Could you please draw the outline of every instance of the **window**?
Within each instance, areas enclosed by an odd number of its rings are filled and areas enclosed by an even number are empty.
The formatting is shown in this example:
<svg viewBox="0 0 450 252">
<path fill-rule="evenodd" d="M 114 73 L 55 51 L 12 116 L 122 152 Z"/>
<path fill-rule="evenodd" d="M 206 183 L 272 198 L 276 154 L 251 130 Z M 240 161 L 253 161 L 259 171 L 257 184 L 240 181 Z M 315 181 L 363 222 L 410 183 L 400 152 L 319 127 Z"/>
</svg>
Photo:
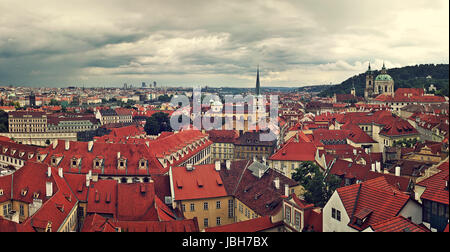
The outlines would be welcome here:
<svg viewBox="0 0 450 252">
<path fill-rule="evenodd" d="M 295 211 L 295 217 L 294 224 L 296 227 L 300 227 L 300 223 L 301 219 L 300 220 L 301 216 L 301 213 L 297 211 Z"/>
<path fill-rule="evenodd" d="M 195 205 L 196 204 L 192 203 L 190 205 L 190 210 L 191 212 L 195 211 Z"/>
<path fill-rule="evenodd" d="M 335 209 L 336 208 L 332 208 L 332 218 L 337 220 L 340 221 L 341 219 L 341 213 L 340 211 Z"/>
<path fill-rule="evenodd" d="M 288 223 L 292 222 L 291 221 L 291 207 L 287 206 L 285 208 L 285 221 Z"/>
<path fill-rule="evenodd" d="M 216 203 L 216 209 L 221 209 L 221 203 L 222 202 L 218 201 Z"/>
<path fill-rule="evenodd" d="M 208 224 L 208 218 L 205 218 L 204 221 L 204 227 L 208 227 L 209 222 Z"/>
<path fill-rule="evenodd" d="M 228 200 L 228 217 L 230 218 L 234 217 L 234 203 L 232 199 L 230 200 Z"/>
<path fill-rule="evenodd" d="M 181 208 L 182 206 L 182 212 L 186 212 L 186 208 L 185 204 L 182 204 Z"/>
<path fill-rule="evenodd" d="M 24 205 L 20 204 L 20 216 L 24 216 L 25 215 L 24 210 Z"/>
<path fill-rule="evenodd" d="M 204 210 L 208 210 L 208 202 L 204 202 Z"/>
<path fill-rule="evenodd" d="M 221 217 L 217 217 L 216 220 L 216 225 L 219 226 L 221 225 Z"/>
</svg>

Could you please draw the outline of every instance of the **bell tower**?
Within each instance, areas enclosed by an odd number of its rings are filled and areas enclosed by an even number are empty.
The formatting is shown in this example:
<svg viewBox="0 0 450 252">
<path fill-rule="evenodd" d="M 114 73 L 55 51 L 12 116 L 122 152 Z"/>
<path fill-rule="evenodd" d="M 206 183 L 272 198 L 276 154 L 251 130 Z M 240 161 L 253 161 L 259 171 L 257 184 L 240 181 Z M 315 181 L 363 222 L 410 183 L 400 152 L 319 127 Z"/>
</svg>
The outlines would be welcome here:
<svg viewBox="0 0 450 252">
<path fill-rule="evenodd" d="M 364 96 L 366 100 L 372 96 L 374 92 L 374 78 L 373 73 L 371 69 L 370 62 L 369 63 L 368 69 L 366 72 L 366 85 L 364 93 Z"/>
</svg>

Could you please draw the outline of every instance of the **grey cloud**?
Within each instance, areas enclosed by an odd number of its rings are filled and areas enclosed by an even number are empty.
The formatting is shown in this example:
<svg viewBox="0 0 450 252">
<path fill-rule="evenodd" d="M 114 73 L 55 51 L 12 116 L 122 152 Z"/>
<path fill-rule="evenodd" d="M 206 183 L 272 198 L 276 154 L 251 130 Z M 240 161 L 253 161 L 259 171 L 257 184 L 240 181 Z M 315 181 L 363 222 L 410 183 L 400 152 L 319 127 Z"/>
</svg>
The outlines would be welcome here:
<svg viewBox="0 0 450 252">
<path fill-rule="evenodd" d="M 88 1 L 82 0 L 75 2 L 60 1 L 20 3 L 5 0 L 0 6 L 4 14 L 0 19 L 0 83 L 36 83 L 47 82 L 55 85 L 87 78 L 91 81 L 103 80 L 115 83 L 126 81 L 126 75 L 136 78 L 156 75 L 171 83 L 180 82 L 184 77 L 197 78 L 199 82 L 212 81 L 219 83 L 244 83 L 253 76 L 256 65 L 261 64 L 267 73 L 273 72 L 271 83 L 283 82 L 292 84 L 315 80 L 318 84 L 323 80 L 342 81 L 348 75 L 359 73 L 361 66 L 356 63 L 384 59 L 400 65 L 415 61 L 429 60 L 433 63 L 448 63 L 448 23 L 442 33 L 435 24 L 442 22 L 441 17 L 448 17 L 448 0 L 416 0 L 407 2 L 397 0 L 365 1 L 349 0 L 255 1 L 202 1 L 198 0 L 182 1 L 171 0 L 167 1 Z M 429 23 L 436 32 L 431 36 L 426 30 L 415 26 L 415 22 Z M 416 28 L 415 33 L 403 35 L 404 30 Z M 411 20 L 407 13 L 418 15 Z M 403 50 L 408 50 L 407 56 Z M 248 81 L 251 86 L 254 81 Z"/>
</svg>

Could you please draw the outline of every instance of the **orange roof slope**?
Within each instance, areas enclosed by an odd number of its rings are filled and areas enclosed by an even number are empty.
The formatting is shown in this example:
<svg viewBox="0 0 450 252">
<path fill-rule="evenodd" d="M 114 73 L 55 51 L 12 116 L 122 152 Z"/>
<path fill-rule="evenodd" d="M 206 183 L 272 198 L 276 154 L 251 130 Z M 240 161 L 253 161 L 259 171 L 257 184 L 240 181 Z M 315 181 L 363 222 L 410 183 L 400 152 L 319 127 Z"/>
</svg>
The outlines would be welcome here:
<svg viewBox="0 0 450 252">
<path fill-rule="evenodd" d="M 216 171 L 214 164 L 205 165 L 195 166 L 193 171 L 189 171 L 184 167 L 177 167 L 173 168 L 172 172 L 173 176 L 172 180 L 174 189 L 175 200 L 188 200 L 193 199 L 212 198 L 228 196 L 224 186 L 219 172 Z"/>
</svg>

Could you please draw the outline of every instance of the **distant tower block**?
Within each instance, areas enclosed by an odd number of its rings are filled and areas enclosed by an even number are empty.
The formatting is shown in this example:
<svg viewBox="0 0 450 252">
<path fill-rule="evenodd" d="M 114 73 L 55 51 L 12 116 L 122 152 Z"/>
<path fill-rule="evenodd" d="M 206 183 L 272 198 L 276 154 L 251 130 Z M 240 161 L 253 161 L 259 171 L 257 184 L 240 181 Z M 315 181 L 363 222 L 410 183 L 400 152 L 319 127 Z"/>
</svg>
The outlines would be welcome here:
<svg viewBox="0 0 450 252">
<path fill-rule="evenodd" d="M 32 107 L 36 107 L 36 97 L 33 91 L 31 91 L 31 93 L 29 97 L 29 106 Z"/>
<path fill-rule="evenodd" d="M 157 84 L 155 80 L 153 83 L 154 88 L 156 88 Z"/>
<path fill-rule="evenodd" d="M 146 83 L 144 82 L 142 82 L 142 88 L 145 88 L 146 87 Z"/>
<path fill-rule="evenodd" d="M 123 89 L 127 89 L 127 83 L 124 83 L 123 85 Z"/>
</svg>

